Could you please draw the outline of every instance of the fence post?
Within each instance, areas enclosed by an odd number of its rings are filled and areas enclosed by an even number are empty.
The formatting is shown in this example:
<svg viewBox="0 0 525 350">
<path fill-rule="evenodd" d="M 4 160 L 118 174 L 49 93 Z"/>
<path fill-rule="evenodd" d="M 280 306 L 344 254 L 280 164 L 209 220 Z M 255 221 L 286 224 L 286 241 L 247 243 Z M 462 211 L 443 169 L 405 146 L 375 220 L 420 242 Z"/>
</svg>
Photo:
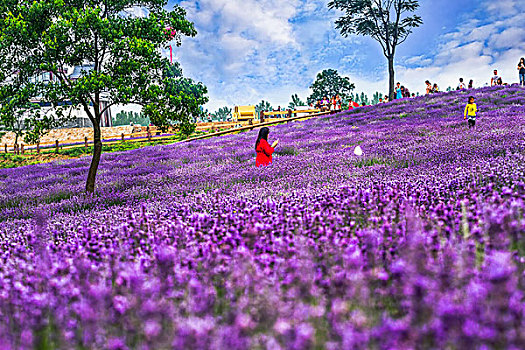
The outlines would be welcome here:
<svg viewBox="0 0 525 350">
<path fill-rule="evenodd" d="M 121 136 L 121 140 L 124 141 L 124 133 L 122 133 Z"/>
<path fill-rule="evenodd" d="M 288 109 L 288 118 L 292 118 L 293 114 L 292 115 L 292 110 L 290 109 Z"/>
<path fill-rule="evenodd" d="M 59 153 L 59 141 L 57 140 L 55 141 L 56 153 Z"/>
<path fill-rule="evenodd" d="M 24 154 L 24 144 L 21 144 L 21 154 Z"/>
<path fill-rule="evenodd" d="M 264 123 L 264 111 L 260 111 L 260 123 Z"/>
<path fill-rule="evenodd" d="M 86 135 L 84 140 L 85 142 L 85 148 L 88 148 L 88 139 Z"/>
<path fill-rule="evenodd" d="M 15 142 L 14 149 L 14 154 L 18 155 L 19 153 L 19 145 L 16 143 Z"/>
<path fill-rule="evenodd" d="M 149 129 L 147 132 L 147 135 L 148 141 L 151 141 L 151 133 Z"/>
<path fill-rule="evenodd" d="M 8 147 L 6 143 L 5 146 L 5 153 L 8 153 Z"/>
<path fill-rule="evenodd" d="M 37 142 L 36 147 L 37 154 L 41 153 L 40 152 L 40 144 L 41 143 Z"/>
</svg>

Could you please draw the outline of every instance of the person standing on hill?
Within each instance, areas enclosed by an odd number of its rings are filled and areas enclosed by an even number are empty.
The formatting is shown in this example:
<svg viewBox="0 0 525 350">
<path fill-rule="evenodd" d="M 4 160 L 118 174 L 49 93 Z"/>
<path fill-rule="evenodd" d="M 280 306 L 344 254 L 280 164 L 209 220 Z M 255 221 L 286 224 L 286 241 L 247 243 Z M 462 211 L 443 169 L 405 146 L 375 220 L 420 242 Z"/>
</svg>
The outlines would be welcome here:
<svg viewBox="0 0 525 350">
<path fill-rule="evenodd" d="M 469 81 L 468 88 L 469 89 L 473 89 L 473 85 L 474 83 L 472 79 Z"/>
<path fill-rule="evenodd" d="M 357 102 L 353 101 L 353 98 L 351 97 L 349 97 L 349 103 L 348 110 L 353 110 L 355 108 L 359 107 L 359 104 Z"/>
<path fill-rule="evenodd" d="M 458 90 L 462 90 L 466 89 L 466 84 L 465 86 L 463 78 L 461 78 L 459 79 L 459 83 L 457 89 Z"/>
<path fill-rule="evenodd" d="M 410 98 L 410 93 L 409 89 L 403 86 L 401 86 L 402 92 L 403 99 L 404 98 Z"/>
<path fill-rule="evenodd" d="M 336 102 L 335 109 L 339 111 L 342 110 L 342 101 L 340 96 L 338 95 L 337 94 L 335 98 Z"/>
<path fill-rule="evenodd" d="M 428 79 L 426 82 L 425 80 L 426 88 L 426 94 L 428 94 L 432 93 L 432 85 L 430 81 Z"/>
<path fill-rule="evenodd" d="M 519 74 L 520 85 L 523 86 L 525 86 L 525 58 L 521 58 L 518 64 L 518 67 L 517 67 Z"/>
<path fill-rule="evenodd" d="M 439 87 L 438 87 L 437 83 L 435 83 L 432 88 L 432 93 L 438 93 L 439 91 Z"/>
<path fill-rule="evenodd" d="M 477 107 L 475 103 L 475 98 L 471 95 L 468 100 L 468 103 L 465 108 L 464 115 L 464 119 L 467 120 L 468 118 L 468 124 L 469 128 L 471 128 L 475 126 L 476 119 Z"/>
<path fill-rule="evenodd" d="M 397 84 L 396 91 L 396 99 L 401 99 L 403 98 L 401 86 L 399 81 Z"/>
<path fill-rule="evenodd" d="M 494 75 L 491 79 L 491 86 L 496 86 L 498 83 L 498 81 L 500 78 L 498 74 L 498 71 L 496 70 L 493 71 Z"/>
<path fill-rule="evenodd" d="M 268 127 L 264 127 L 260 129 L 257 140 L 255 144 L 255 149 L 257 154 L 256 157 L 256 166 L 258 167 L 262 166 L 266 166 L 272 163 L 272 154 L 274 153 L 274 149 L 280 141 L 278 140 L 274 141 L 271 147 L 268 142 L 269 129 Z"/>
</svg>

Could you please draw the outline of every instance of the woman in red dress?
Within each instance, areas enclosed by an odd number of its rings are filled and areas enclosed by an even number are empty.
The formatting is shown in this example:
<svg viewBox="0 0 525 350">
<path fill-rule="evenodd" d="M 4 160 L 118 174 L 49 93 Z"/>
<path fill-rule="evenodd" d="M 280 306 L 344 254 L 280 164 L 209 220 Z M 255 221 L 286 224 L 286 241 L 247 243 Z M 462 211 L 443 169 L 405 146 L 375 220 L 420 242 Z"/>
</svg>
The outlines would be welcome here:
<svg viewBox="0 0 525 350">
<path fill-rule="evenodd" d="M 258 167 L 262 166 L 266 166 L 272 163 L 272 156 L 274 149 L 278 143 L 278 139 L 270 146 L 267 141 L 269 132 L 269 127 L 264 127 L 260 129 L 258 137 L 255 145 L 256 153 L 257 153 L 256 160 L 256 166 Z"/>
</svg>

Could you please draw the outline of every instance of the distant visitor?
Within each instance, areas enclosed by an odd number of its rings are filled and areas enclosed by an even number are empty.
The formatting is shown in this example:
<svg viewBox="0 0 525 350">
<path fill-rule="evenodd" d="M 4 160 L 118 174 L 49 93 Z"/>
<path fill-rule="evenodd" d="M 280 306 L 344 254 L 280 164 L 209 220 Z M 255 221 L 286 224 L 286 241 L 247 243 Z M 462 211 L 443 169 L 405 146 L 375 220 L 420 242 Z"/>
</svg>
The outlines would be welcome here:
<svg viewBox="0 0 525 350">
<path fill-rule="evenodd" d="M 395 90 L 396 94 L 396 99 L 401 99 L 403 98 L 402 91 L 401 87 L 400 82 L 398 82 Z"/>
<path fill-rule="evenodd" d="M 473 128 L 475 126 L 476 120 L 477 107 L 475 103 L 475 99 L 473 96 L 469 96 L 468 103 L 465 108 L 464 115 L 464 119 L 467 120 L 468 118 L 468 124 L 469 128 Z"/>
<path fill-rule="evenodd" d="M 517 67 L 519 74 L 519 78 L 520 84 L 521 86 L 525 86 L 525 58 L 521 58 L 519 62 Z"/>
<path fill-rule="evenodd" d="M 425 81 L 426 87 L 426 94 L 428 94 L 432 93 L 432 85 L 430 81 L 428 80 Z"/>
<path fill-rule="evenodd" d="M 277 145 L 279 141 L 278 140 L 274 141 L 271 147 L 268 142 L 269 129 L 268 127 L 264 127 L 260 129 L 257 140 L 255 146 L 256 154 L 257 152 L 256 159 L 256 166 L 258 167 L 262 166 L 266 166 L 272 163 L 272 154 L 274 153 L 274 149 Z"/>
<path fill-rule="evenodd" d="M 491 86 L 495 86 L 498 85 L 498 81 L 500 78 L 499 74 L 498 76 L 498 71 L 496 70 L 494 70 L 493 74 L 494 74 L 492 78 L 491 79 Z"/>
<path fill-rule="evenodd" d="M 457 90 L 463 90 L 467 88 L 467 87 L 464 82 L 464 80 L 465 79 L 461 78 L 459 79 L 459 83 L 457 87 Z"/>
</svg>

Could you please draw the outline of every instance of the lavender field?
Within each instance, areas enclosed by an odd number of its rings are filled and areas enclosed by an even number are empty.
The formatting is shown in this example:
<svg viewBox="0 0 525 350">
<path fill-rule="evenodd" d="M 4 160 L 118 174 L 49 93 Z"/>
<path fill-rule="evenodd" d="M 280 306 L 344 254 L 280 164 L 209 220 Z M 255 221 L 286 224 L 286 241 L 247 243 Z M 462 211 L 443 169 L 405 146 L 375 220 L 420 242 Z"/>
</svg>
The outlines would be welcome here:
<svg viewBox="0 0 525 350">
<path fill-rule="evenodd" d="M 516 87 L 498 87 L 466 92 L 455 92 L 395 102 L 336 115 L 271 128 L 269 140 L 280 139 L 272 167 L 256 168 L 254 146 L 257 131 L 207 140 L 103 155 L 96 196 L 82 194 L 90 158 L 0 171 L 0 349 L 485 349 L 525 349 L 525 89 Z M 469 131 L 462 115 L 469 92 L 476 96 L 479 112 L 476 128 Z M 357 144 L 363 149 L 363 156 L 353 155 Z"/>
</svg>

